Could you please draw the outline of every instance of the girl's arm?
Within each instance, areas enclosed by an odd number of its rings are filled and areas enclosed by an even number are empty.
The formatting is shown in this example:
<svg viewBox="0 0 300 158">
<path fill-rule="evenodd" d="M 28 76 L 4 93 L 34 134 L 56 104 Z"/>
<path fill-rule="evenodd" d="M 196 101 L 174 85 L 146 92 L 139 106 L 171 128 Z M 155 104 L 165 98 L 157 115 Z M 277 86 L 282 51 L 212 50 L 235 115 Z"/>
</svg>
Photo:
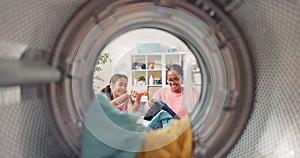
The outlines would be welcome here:
<svg viewBox="0 0 300 158">
<path fill-rule="evenodd" d="M 124 93 L 123 95 L 119 96 L 119 97 L 112 100 L 111 103 L 115 106 L 116 106 L 122 103 L 131 96 L 130 93 Z"/>
</svg>

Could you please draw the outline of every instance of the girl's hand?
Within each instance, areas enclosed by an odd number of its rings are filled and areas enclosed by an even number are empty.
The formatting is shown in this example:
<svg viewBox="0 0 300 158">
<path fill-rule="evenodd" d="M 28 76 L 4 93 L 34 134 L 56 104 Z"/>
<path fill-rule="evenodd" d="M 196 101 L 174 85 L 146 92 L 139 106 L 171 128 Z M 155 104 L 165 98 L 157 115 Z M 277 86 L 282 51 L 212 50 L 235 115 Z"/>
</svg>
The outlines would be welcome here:
<svg viewBox="0 0 300 158">
<path fill-rule="evenodd" d="M 132 89 L 129 93 L 128 91 L 128 96 L 133 97 L 131 98 L 136 98 L 138 94 L 137 91 L 133 90 Z"/>
<path fill-rule="evenodd" d="M 149 95 L 148 91 L 143 91 L 139 93 L 143 96 L 149 96 Z"/>
<path fill-rule="evenodd" d="M 138 98 L 144 96 L 148 96 L 148 91 L 136 92 L 138 91 L 132 90 L 131 90 L 128 95 L 134 98 Z"/>
</svg>

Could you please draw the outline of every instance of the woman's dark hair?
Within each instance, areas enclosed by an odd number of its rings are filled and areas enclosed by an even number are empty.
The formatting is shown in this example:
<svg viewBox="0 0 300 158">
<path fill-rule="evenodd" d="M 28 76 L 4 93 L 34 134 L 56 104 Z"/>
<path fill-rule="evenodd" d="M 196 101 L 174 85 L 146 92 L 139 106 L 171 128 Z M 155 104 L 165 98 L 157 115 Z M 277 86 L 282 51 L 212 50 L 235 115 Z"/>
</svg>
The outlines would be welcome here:
<svg viewBox="0 0 300 158">
<path fill-rule="evenodd" d="M 116 81 L 121 78 L 126 78 L 124 79 L 128 80 L 127 76 L 123 74 L 115 74 L 111 76 L 109 83 L 109 86 L 108 84 L 105 88 L 101 89 L 101 93 L 102 92 L 107 96 L 110 101 L 113 100 L 113 97 L 112 92 L 110 86 L 110 83 L 114 83 L 114 85 Z"/>
<path fill-rule="evenodd" d="M 115 74 L 111 76 L 109 84 L 110 83 L 115 83 L 118 79 L 122 78 L 126 78 L 124 79 L 128 80 L 127 76 L 123 74 Z"/>
<path fill-rule="evenodd" d="M 167 67 L 167 74 L 169 71 L 173 71 L 172 70 L 177 72 L 179 75 L 183 77 L 183 69 L 180 65 L 176 64 L 173 64 Z"/>
</svg>

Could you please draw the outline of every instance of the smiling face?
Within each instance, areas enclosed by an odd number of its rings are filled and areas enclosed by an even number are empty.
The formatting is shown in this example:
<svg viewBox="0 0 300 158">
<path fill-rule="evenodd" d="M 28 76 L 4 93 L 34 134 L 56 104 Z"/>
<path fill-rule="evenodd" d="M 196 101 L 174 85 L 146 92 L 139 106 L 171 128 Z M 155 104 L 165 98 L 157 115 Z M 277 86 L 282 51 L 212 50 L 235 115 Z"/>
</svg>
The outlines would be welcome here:
<svg viewBox="0 0 300 158">
<path fill-rule="evenodd" d="M 127 88 L 128 80 L 126 78 L 122 77 L 118 79 L 118 81 L 117 79 L 115 83 L 110 83 L 111 89 L 112 89 L 113 97 L 116 98 L 123 94 L 127 92 Z"/>
<path fill-rule="evenodd" d="M 167 82 L 170 87 L 171 91 L 175 93 L 181 93 L 182 89 L 181 86 L 182 76 L 181 76 L 174 70 L 170 70 L 169 72 L 168 70 L 167 77 Z"/>
</svg>

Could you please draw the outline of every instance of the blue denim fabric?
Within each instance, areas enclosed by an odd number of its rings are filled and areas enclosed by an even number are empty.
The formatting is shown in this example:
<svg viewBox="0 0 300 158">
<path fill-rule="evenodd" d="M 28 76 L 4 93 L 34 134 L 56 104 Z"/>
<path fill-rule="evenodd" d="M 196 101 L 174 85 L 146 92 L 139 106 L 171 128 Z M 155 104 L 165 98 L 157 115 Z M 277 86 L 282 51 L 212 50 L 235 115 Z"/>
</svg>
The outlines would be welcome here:
<svg viewBox="0 0 300 158">
<path fill-rule="evenodd" d="M 153 101 L 152 99 L 152 102 L 153 104 L 158 106 L 158 104 L 161 108 L 162 109 L 166 111 L 175 119 L 180 119 L 179 115 L 178 117 L 177 115 L 167 104 L 159 100 L 154 99 Z"/>
<path fill-rule="evenodd" d="M 167 112 L 163 110 L 161 110 L 151 121 L 148 126 L 150 128 L 154 130 L 161 128 L 164 128 L 170 125 L 171 124 L 173 119 L 172 115 Z"/>
</svg>

